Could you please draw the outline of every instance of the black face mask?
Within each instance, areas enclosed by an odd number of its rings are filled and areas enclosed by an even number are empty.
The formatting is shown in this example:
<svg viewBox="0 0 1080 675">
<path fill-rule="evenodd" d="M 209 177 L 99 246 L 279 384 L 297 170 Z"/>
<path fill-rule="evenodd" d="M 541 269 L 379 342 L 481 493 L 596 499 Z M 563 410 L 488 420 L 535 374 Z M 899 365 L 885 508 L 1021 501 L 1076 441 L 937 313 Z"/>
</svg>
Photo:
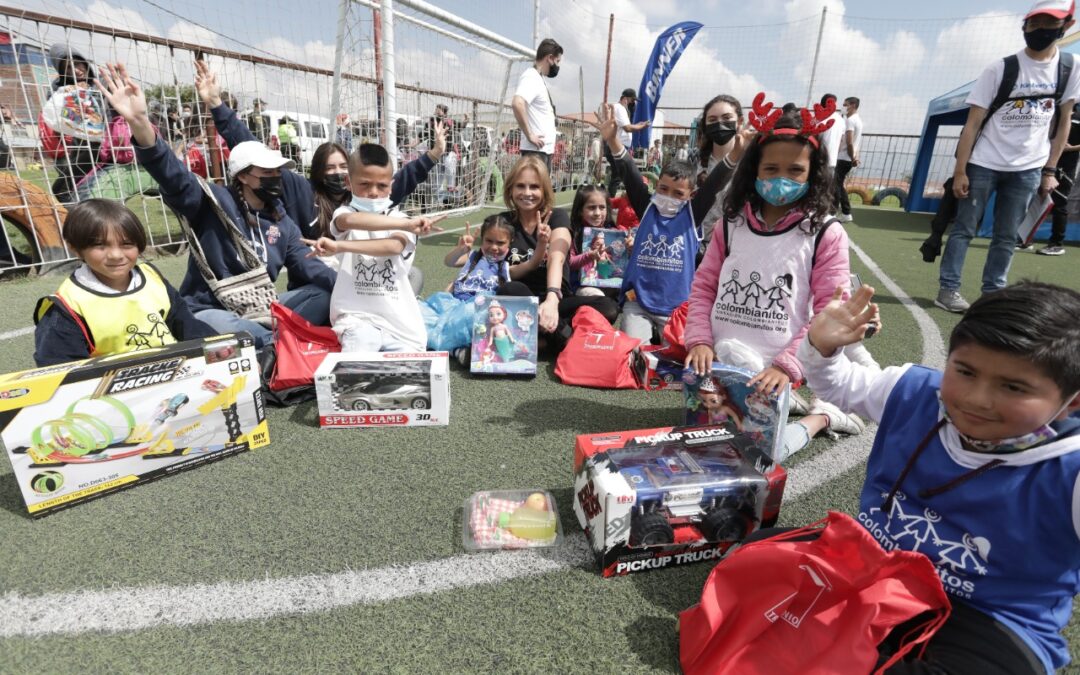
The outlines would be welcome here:
<svg viewBox="0 0 1080 675">
<path fill-rule="evenodd" d="M 1027 46 L 1031 50 L 1039 52 L 1047 49 L 1058 39 L 1064 35 L 1064 28 L 1042 28 L 1024 32 L 1024 39 Z"/>
<path fill-rule="evenodd" d="M 636 101 L 630 101 L 626 106 L 627 111 L 630 118 L 633 118 L 636 107 Z"/>
<path fill-rule="evenodd" d="M 547 77 L 551 78 L 555 78 L 558 74 L 560 69 L 560 64 L 550 64 L 548 73 Z"/>
<path fill-rule="evenodd" d="M 727 122 L 715 122 L 706 124 L 704 131 L 706 138 L 716 145 L 725 145 L 734 137 L 737 131 L 737 122 L 731 121 Z"/>
<path fill-rule="evenodd" d="M 349 192 L 349 188 L 346 185 L 346 174 L 326 174 L 322 180 L 322 184 L 325 190 L 333 197 L 338 198 Z"/>
<path fill-rule="evenodd" d="M 280 176 L 266 176 L 260 178 L 260 184 L 258 188 L 253 191 L 257 197 L 266 203 L 279 199 L 283 195 L 282 186 L 282 180 Z"/>
</svg>

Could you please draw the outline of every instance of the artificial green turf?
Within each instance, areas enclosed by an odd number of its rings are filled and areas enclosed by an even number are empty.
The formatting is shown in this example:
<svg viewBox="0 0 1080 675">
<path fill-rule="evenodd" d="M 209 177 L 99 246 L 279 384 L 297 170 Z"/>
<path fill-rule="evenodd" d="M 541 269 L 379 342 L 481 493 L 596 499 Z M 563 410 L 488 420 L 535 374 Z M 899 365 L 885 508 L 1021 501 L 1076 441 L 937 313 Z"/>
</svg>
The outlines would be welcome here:
<svg viewBox="0 0 1080 675">
<path fill-rule="evenodd" d="M 551 375 L 551 362 L 544 362 L 533 381 L 472 378 L 455 365 L 451 377 L 453 403 L 449 428 L 323 431 L 316 428 L 314 404 L 269 411 L 271 446 L 85 504 L 37 521 L 28 519 L 6 461 L 0 461 L 0 592 L 36 593 L 158 584 L 185 584 L 278 577 L 436 560 L 461 553 L 459 516 L 463 500 L 478 489 L 543 487 L 555 492 L 566 532 L 578 531 L 569 503 L 574 434 L 677 423 L 680 395 L 672 392 L 601 391 L 561 386 Z M 369 606 L 347 607 L 315 615 L 192 627 L 164 627 L 124 634 L 0 640 L 0 672 L 75 670 L 147 671 L 328 670 L 429 672 L 671 670 L 675 661 L 674 622 L 678 611 L 696 600 L 710 564 L 603 580 L 592 567 Z M 947 329 L 956 318 L 931 307 L 938 269 L 917 257 L 924 219 L 868 208 L 855 210 L 859 223 L 847 226 L 854 240 Z M 884 366 L 918 359 L 921 341 L 911 315 L 879 286 L 885 330 L 867 345 Z M 861 466 L 783 508 L 782 524 L 814 521 L 831 508 L 853 512 L 862 478 Z M 0 318 L 0 332 L 28 326 L 35 298 L 54 289 L 58 278 L 4 282 L 6 311 Z M 427 238 L 416 262 L 427 276 L 425 294 L 441 289 L 455 273 L 440 263 L 457 233 Z M 1071 251 L 1061 259 L 1017 255 L 1013 276 L 1067 272 L 1055 281 L 1076 286 L 1076 272 L 1067 273 Z M 31 336 L 6 340 L 0 353 L 0 371 L 30 367 Z M 976 289 L 986 243 L 980 240 L 971 249 L 964 284 Z M 790 463 L 792 472 L 829 448 L 819 440 Z M 174 283 L 183 276 L 184 260 L 173 258 L 156 263 Z M 853 255 L 851 267 L 870 283 L 877 282 Z M 1080 635 L 1069 628 L 1070 644 L 1080 645 Z M 444 224 L 459 228 L 461 218 Z"/>
</svg>

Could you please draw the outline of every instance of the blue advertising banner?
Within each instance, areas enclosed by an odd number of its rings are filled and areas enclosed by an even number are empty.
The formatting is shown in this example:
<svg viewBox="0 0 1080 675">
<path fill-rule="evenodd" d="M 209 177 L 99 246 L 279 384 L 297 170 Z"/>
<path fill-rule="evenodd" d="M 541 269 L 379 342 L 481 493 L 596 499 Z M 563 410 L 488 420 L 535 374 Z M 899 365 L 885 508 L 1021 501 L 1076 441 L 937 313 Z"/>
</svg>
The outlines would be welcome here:
<svg viewBox="0 0 1080 675">
<path fill-rule="evenodd" d="M 658 37 L 639 86 L 638 97 L 632 121 L 634 123 L 653 119 L 657 108 L 665 81 L 674 68 L 681 55 L 703 24 L 695 22 L 681 22 L 670 27 Z M 634 132 L 632 144 L 633 148 L 648 148 L 650 141 L 650 127 Z"/>
</svg>

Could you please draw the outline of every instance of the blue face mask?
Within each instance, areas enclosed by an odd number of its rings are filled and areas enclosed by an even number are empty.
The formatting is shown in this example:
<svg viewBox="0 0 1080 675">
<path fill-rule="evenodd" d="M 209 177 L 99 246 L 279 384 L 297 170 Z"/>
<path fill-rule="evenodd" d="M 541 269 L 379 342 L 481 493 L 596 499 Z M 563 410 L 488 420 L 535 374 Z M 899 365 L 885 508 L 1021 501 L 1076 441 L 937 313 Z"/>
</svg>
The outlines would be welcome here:
<svg viewBox="0 0 1080 675">
<path fill-rule="evenodd" d="M 786 177 L 767 179 L 757 179 L 755 183 L 756 192 L 768 203 L 775 206 L 785 206 L 793 204 L 801 199 L 807 192 L 809 188 L 809 183 L 801 183 Z"/>
<path fill-rule="evenodd" d="M 390 209 L 393 203 L 389 196 L 375 199 L 359 197 L 354 195 L 350 203 L 351 207 L 358 212 L 371 213 L 383 213 Z"/>
</svg>

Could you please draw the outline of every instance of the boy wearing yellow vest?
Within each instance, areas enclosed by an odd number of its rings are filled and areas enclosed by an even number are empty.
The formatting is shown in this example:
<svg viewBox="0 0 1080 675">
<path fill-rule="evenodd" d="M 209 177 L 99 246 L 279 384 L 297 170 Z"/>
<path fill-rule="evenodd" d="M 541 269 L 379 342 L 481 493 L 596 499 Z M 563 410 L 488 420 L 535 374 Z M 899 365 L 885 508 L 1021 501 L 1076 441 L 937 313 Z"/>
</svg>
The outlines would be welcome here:
<svg viewBox="0 0 1080 675">
<path fill-rule="evenodd" d="M 41 298 L 35 310 L 35 362 L 41 366 L 156 347 L 216 334 L 209 326 L 195 318 L 177 291 L 151 264 L 137 262 L 147 243 L 146 234 L 136 215 L 121 203 L 102 199 L 89 199 L 70 209 L 62 235 L 83 263 L 60 286 L 54 295 Z"/>
</svg>

